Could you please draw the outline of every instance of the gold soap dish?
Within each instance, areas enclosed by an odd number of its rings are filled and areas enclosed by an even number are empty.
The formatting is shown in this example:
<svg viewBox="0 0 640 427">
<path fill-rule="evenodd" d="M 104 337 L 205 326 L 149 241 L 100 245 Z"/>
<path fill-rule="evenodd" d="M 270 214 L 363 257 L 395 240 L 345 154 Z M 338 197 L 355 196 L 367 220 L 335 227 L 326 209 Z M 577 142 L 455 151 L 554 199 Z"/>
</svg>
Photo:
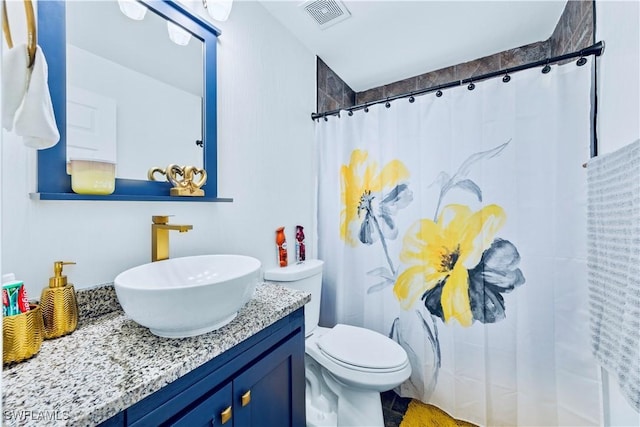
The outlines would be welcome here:
<svg viewBox="0 0 640 427">
<path fill-rule="evenodd" d="M 24 313 L 3 317 L 3 365 L 22 361 L 30 358 L 39 352 L 43 339 L 43 333 L 44 327 L 42 313 L 40 306 L 36 304 L 30 304 L 30 310 Z"/>
<path fill-rule="evenodd" d="M 207 174 L 204 169 L 193 166 L 180 166 L 175 164 L 171 164 L 164 169 L 157 167 L 150 168 L 147 175 L 149 180 L 156 181 L 155 173 L 159 173 L 165 177 L 173 186 L 170 191 L 170 196 L 204 196 L 204 192 L 201 188 L 206 182 L 207 178 Z"/>
</svg>

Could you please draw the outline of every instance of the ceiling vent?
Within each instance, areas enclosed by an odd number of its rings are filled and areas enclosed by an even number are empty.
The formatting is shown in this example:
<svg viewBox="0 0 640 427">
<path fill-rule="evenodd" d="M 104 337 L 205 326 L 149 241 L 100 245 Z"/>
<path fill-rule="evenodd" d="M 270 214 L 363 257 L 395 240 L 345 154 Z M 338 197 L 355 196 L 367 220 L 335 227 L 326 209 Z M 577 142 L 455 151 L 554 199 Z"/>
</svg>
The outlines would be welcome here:
<svg viewBox="0 0 640 427">
<path fill-rule="evenodd" d="M 350 13 L 346 8 L 344 4 L 338 0 L 310 0 L 305 2 L 301 5 L 308 14 L 323 30 L 347 19 L 352 15 Z"/>
</svg>

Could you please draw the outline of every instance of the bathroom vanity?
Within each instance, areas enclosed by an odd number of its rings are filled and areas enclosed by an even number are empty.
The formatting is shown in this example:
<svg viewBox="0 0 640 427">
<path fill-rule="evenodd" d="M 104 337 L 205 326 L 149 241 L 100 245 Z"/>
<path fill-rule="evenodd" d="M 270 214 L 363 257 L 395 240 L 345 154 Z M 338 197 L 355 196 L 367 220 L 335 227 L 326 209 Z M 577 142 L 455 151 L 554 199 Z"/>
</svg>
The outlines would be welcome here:
<svg viewBox="0 0 640 427">
<path fill-rule="evenodd" d="M 40 351 L 34 358 L 3 370 L 3 425 L 68 425 L 147 426 L 152 425 L 305 426 L 304 333 L 303 305 L 311 298 L 308 294 L 272 284 L 260 284 L 252 298 L 231 323 L 218 330 L 192 338 L 170 339 L 157 337 L 128 318 L 120 309 L 93 317 L 89 315 L 78 330 L 68 336 L 44 342 Z M 112 290 L 104 289 L 99 292 L 113 294 Z"/>
</svg>

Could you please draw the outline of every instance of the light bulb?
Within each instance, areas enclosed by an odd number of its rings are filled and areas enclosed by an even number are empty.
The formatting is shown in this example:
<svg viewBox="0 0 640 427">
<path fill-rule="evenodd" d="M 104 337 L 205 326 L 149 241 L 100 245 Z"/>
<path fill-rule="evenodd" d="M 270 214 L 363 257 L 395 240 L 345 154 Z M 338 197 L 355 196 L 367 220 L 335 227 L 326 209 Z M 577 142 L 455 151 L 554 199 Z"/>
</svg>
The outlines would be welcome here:
<svg viewBox="0 0 640 427">
<path fill-rule="evenodd" d="M 191 38 L 191 34 L 187 31 L 181 27 L 173 23 L 174 22 L 167 21 L 167 27 L 170 39 L 175 43 L 182 46 L 186 46 L 189 42 Z"/>
<path fill-rule="evenodd" d="M 144 5 L 135 0 L 118 0 L 119 8 L 123 14 L 131 19 L 136 20 L 141 20 L 146 16 L 147 9 Z"/>
<path fill-rule="evenodd" d="M 233 4 L 233 0 L 203 0 L 203 4 L 211 18 L 218 21 L 226 21 L 230 14 Z"/>
</svg>

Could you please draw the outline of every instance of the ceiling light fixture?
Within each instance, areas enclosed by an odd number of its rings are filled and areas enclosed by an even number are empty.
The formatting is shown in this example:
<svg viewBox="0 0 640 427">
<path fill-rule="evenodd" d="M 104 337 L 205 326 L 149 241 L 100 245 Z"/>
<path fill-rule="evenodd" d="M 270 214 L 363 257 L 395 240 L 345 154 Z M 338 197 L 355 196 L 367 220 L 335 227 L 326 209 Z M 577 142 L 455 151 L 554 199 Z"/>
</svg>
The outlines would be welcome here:
<svg viewBox="0 0 640 427">
<path fill-rule="evenodd" d="M 186 46 L 189 42 L 191 38 L 191 34 L 187 31 L 181 27 L 173 23 L 174 22 L 167 21 L 167 27 L 170 39 L 175 43 L 181 46 Z"/>
<path fill-rule="evenodd" d="M 131 19 L 136 20 L 143 20 L 146 14 L 147 8 L 143 4 L 135 0 L 118 0 L 118 4 L 121 11 L 124 15 Z"/>
<path fill-rule="evenodd" d="M 233 4 L 233 0 L 202 0 L 204 8 L 206 9 L 208 13 L 211 18 L 217 21 L 226 21 L 230 14 Z"/>
</svg>

